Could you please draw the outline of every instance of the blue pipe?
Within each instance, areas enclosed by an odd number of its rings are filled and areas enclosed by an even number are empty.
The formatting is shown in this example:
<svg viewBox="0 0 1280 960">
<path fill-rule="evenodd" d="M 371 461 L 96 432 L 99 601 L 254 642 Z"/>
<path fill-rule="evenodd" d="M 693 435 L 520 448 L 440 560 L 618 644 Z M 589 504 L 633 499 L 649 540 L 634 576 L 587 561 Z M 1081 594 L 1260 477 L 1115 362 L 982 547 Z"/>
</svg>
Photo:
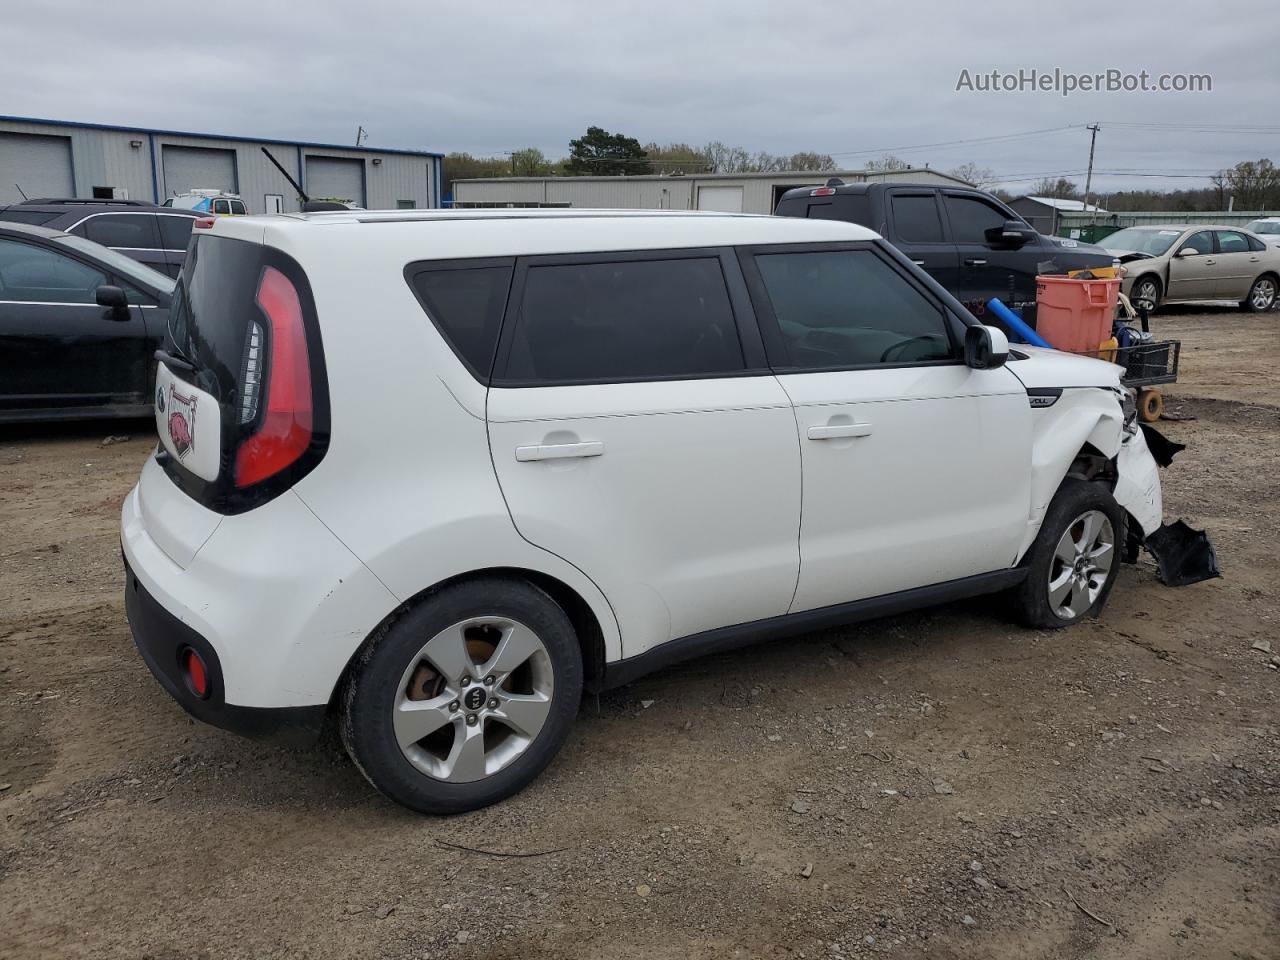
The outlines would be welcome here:
<svg viewBox="0 0 1280 960">
<path fill-rule="evenodd" d="M 1006 325 L 1013 335 L 1020 338 L 1024 343 L 1052 349 L 1052 345 L 1041 337 L 1015 313 L 998 299 L 992 298 L 987 301 L 987 309 Z"/>
</svg>

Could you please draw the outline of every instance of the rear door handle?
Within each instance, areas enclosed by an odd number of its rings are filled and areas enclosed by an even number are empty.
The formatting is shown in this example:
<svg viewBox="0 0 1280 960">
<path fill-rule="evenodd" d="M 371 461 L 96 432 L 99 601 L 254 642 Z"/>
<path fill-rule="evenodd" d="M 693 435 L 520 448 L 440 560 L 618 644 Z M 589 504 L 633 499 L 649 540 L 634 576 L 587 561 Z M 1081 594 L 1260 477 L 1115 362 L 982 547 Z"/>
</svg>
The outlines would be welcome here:
<svg viewBox="0 0 1280 960">
<path fill-rule="evenodd" d="M 1256 256 L 1251 256 L 1250 258 L 1250 262 L 1257 262 L 1261 259 L 1260 258 Z"/>
<path fill-rule="evenodd" d="M 925 266 L 925 261 L 918 259 L 913 259 L 912 262 L 916 265 L 921 267 Z"/>
<path fill-rule="evenodd" d="M 825 440 L 829 439 L 865 437 L 872 434 L 872 425 L 868 423 L 851 423 L 849 424 L 831 424 L 810 426 L 807 431 L 808 438 L 812 440 Z"/>
<path fill-rule="evenodd" d="M 596 457 L 603 455 L 605 446 L 601 440 L 571 443 L 518 446 L 515 451 L 516 461 L 523 462 L 545 460 Z"/>
<path fill-rule="evenodd" d="M 986 259 L 976 258 L 968 258 L 964 260 L 964 265 L 971 266 L 986 265 L 987 261 Z"/>
</svg>

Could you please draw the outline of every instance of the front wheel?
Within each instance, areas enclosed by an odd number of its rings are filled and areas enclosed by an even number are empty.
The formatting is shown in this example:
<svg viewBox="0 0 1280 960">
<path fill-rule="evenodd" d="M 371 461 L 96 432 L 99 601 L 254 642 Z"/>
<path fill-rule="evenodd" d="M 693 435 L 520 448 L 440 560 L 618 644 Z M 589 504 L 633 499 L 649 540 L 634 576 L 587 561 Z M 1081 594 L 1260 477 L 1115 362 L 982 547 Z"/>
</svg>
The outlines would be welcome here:
<svg viewBox="0 0 1280 960">
<path fill-rule="evenodd" d="M 1012 593 L 1017 618 L 1029 626 L 1041 628 L 1066 627 L 1101 611 L 1118 575 L 1120 546 L 1123 542 L 1124 514 L 1109 491 L 1102 484 L 1069 478 L 1063 484 L 1048 509 L 1040 530 L 1027 558 L 1027 578 Z"/>
<path fill-rule="evenodd" d="M 583 682 L 581 653 L 573 627 L 562 609 L 543 590 L 516 578 L 490 578 L 446 587 L 395 621 L 360 652 L 342 689 L 340 733 L 349 755 L 369 781 L 386 796 L 411 809 L 432 813 L 453 813 L 479 808 L 506 798 L 532 781 L 550 762 L 564 742 L 579 705 Z"/>
<path fill-rule="evenodd" d="M 1248 296 L 1240 305 L 1243 310 L 1254 312 L 1265 312 L 1275 306 L 1277 298 L 1277 283 L 1275 278 L 1271 276 L 1263 276 L 1256 279 L 1250 290 Z"/>
<path fill-rule="evenodd" d="M 1134 284 L 1129 295 L 1130 302 L 1136 304 L 1140 300 L 1149 302 L 1148 313 L 1154 313 L 1159 305 L 1161 286 L 1159 280 L 1153 276 L 1140 277 Z"/>
</svg>

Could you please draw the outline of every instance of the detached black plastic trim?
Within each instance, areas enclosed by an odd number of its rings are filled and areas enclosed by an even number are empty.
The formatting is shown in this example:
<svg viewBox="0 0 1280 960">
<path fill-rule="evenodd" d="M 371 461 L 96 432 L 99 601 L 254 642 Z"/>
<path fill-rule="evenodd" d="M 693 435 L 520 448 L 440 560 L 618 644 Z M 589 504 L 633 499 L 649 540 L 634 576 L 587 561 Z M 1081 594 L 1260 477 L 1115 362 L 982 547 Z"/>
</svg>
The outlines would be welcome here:
<svg viewBox="0 0 1280 960">
<path fill-rule="evenodd" d="M 125 607 L 135 643 L 144 661 L 163 688 L 193 717 L 209 724 L 244 736 L 295 746 L 305 746 L 318 739 L 327 711 L 327 704 L 297 707 L 265 708 L 233 705 L 225 703 L 222 670 L 216 651 L 207 640 L 160 605 L 139 581 L 125 560 Z M 196 651 L 204 661 L 208 676 L 208 695 L 202 700 L 188 686 L 181 656 L 188 647 Z"/>
<path fill-rule="evenodd" d="M 607 664 L 598 689 L 605 690 L 624 685 L 644 675 L 686 660 L 837 625 L 868 620 L 958 600 L 997 592 L 1016 586 L 1027 576 L 1027 569 L 1019 567 L 960 579 L 880 596 L 702 632 L 661 644 L 637 656 Z"/>
</svg>

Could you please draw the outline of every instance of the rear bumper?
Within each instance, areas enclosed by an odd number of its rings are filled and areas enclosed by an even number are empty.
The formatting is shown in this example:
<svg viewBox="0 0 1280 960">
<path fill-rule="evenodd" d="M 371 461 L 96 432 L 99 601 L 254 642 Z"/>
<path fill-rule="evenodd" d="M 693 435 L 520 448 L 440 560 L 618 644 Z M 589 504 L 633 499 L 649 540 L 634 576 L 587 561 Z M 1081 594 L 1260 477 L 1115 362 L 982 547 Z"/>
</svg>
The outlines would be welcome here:
<svg viewBox="0 0 1280 960">
<path fill-rule="evenodd" d="M 307 745 L 317 738 L 325 717 L 327 704 L 286 707 L 246 707 L 226 703 L 222 667 L 217 651 L 207 640 L 164 608 L 139 580 L 125 559 L 125 607 L 134 639 L 142 658 L 164 689 L 193 717 L 214 726 L 245 736 L 293 745 Z M 188 688 L 180 658 L 187 648 L 193 648 L 205 662 L 209 679 L 209 695 L 202 700 Z"/>
</svg>

